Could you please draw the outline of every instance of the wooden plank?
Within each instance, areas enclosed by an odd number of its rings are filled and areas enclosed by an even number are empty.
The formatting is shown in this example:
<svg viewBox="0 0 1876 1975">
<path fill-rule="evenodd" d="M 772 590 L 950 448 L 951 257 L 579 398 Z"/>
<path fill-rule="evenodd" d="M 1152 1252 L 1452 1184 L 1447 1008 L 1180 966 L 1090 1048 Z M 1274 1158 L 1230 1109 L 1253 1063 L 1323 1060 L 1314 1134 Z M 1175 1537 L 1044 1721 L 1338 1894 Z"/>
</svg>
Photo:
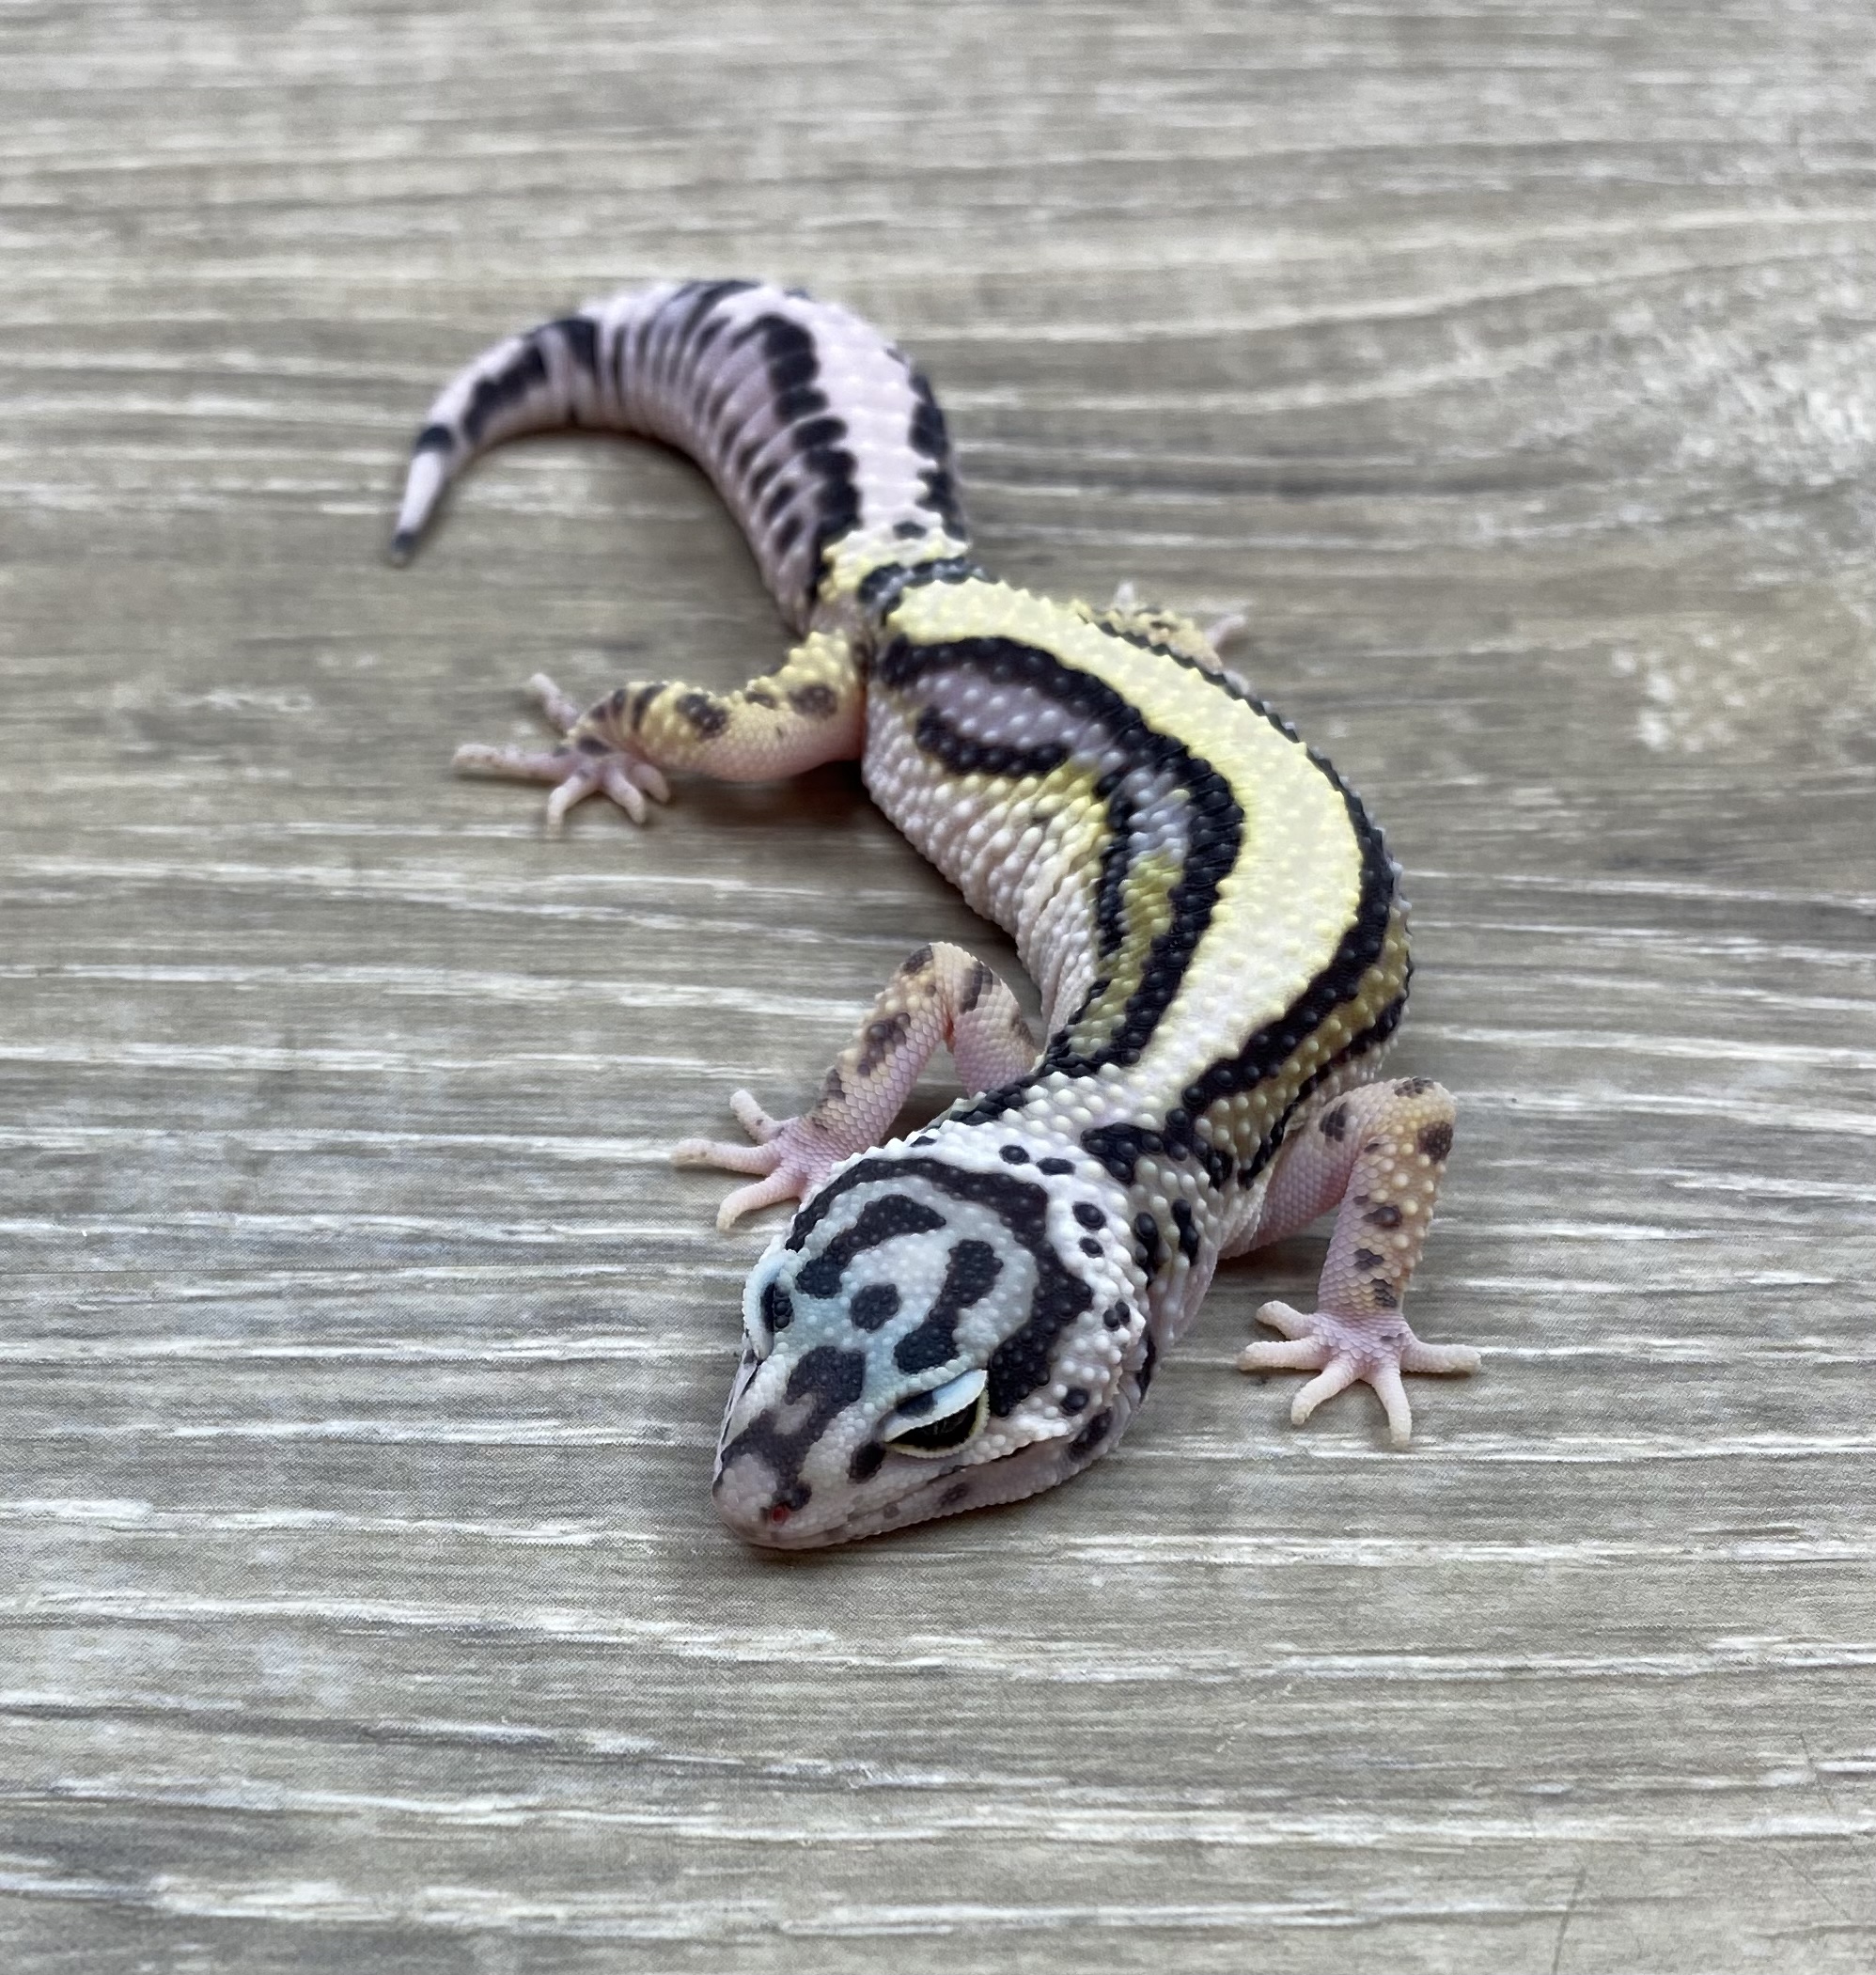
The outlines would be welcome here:
<svg viewBox="0 0 1876 1975">
<path fill-rule="evenodd" d="M 0 1941 L 18 1970 L 1852 1970 L 1876 1954 L 1876 1429 L 1870 1424 L 1876 1127 L 1876 570 L 1869 548 L 1876 446 L 1876 24 L 1844 4 L 1359 8 L 592 4 L 44 6 L 0 7 L 0 645 L 11 697 L 1 746 Z M 480 466 L 413 570 L 380 559 L 402 446 L 436 382 L 492 335 L 628 279 L 747 270 L 806 282 L 875 316 L 930 366 L 950 410 L 985 559 L 1034 588 L 1251 610 L 1247 668 L 1369 796 L 1411 873 L 1423 964 L 1401 1062 L 1459 1090 L 1462 1138 L 1415 1314 L 1490 1354 L 1480 1379 L 1416 1394 L 1421 1438 L 1397 1457 L 1358 1399 L 1290 1431 L 1287 1385 L 1230 1372 L 1257 1302 L 1308 1292 L 1319 1240 L 1228 1272 L 1126 1447 L 1055 1497 L 820 1558 L 745 1555 L 713 1523 L 705 1484 L 756 1229 L 714 1234 L 715 1183 L 662 1163 L 741 1084 L 799 1103 L 888 966 L 929 936 L 1008 952 L 891 833 L 843 769 L 784 790 L 689 790 L 642 835 L 598 812 L 546 844 L 533 796 L 449 779 L 451 745 L 529 730 L 514 683 L 543 666 L 584 692 L 643 669 L 727 684 L 774 657 L 780 635 L 733 531 L 688 466 L 645 448 L 543 442 Z"/>
</svg>

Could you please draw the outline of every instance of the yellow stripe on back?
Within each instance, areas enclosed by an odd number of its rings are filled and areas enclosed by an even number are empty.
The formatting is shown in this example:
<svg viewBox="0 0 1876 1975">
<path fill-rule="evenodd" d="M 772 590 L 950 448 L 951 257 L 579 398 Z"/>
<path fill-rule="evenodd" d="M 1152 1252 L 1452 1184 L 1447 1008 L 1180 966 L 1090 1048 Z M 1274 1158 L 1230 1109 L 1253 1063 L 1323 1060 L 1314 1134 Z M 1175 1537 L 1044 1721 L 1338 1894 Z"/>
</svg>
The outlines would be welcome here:
<svg viewBox="0 0 1876 1975">
<path fill-rule="evenodd" d="M 1101 1072 L 1121 1109 L 1150 1112 L 1250 1034 L 1285 1014 L 1330 961 L 1355 916 L 1361 893 L 1362 855 L 1341 789 L 1267 716 L 1193 667 L 1103 630 L 1075 611 L 1004 585 L 977 581 L 909 588 L 887 618 L 887 629 L 922 647 L 995 636 L 1029 646 L 1102 682 L 1136 709 L 1149 729 L 1176 741 L 1223 777 L 1243 817 L 1237 860 L 1221 878 L 1212 916 L 1175 995 L 1136 1063 Z M 1124 916 L 1135 977 L 1150 922 L 1165 921 L 1180 868 L 1169 860 L 1146 860 L 1126 888 Z M 1132 984 L 1118 978 L 1098 1007 L 1117 1015 Z"/>
</svg>

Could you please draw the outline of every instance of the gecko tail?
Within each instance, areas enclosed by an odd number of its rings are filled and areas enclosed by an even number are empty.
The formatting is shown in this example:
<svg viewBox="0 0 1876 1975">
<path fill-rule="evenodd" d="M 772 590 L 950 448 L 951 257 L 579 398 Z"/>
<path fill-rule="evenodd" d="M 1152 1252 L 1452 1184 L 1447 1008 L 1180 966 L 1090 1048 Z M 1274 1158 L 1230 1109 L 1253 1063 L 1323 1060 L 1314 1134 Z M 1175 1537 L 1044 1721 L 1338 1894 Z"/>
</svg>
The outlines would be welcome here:
<svg viewBox="0 0 1876 1975">
<path fill-rule="evenodd" d="M 501 340 L 458 373 L 438 396 L 417 435 L 389 551 L 394 563 L 408 561 L 450 482 L 482 451 L 513 435 L 575 427 L 662 440 L 694 459 L 716 486 L 751 545 L 765 583 L 795 630 L 808 627 L 830 548 L 858 532 L 878 562 L 957 556 L 970 540 L 952 475 L 946 425 L 929 384 L 899 350 L 861 319 L 795 290 L 731 279 L 659 284 L 624 292 Z"/>
<path fill-rule="evenodd" d="M 488 349 L 452 378 L 434 401 L 416 438 L 388 552 L 394 565 L 408 562 L 448 485 L 477 456 L 507 438 L 577 426 L 636 434 L 646 429 L 621 389 L 616 353 L 641 312 L 668 299 L 669 289 L 652 289 L 597 304 L 508 337 Z"/>
</svg>

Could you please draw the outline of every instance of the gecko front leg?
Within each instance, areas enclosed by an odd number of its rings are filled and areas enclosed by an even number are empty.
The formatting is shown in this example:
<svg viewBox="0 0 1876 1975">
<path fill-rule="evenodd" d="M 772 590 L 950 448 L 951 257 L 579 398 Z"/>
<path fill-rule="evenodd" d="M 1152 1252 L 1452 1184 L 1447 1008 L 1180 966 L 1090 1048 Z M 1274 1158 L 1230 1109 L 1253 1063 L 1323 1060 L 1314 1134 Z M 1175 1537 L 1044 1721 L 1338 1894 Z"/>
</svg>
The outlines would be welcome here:
<svg viewBox="0 0 1876 1975">
<path fill-rule="evenodd" d="M 680 1167 L 712 1167 L 759 1177 L 725 1198 L 717 1215 L 718 1227 L 726 1230 L 745 1214 L 784 1199 L 807 1198 L 841 1160 L 884 1141 L 919 1074 L 941 1042 L 948 1044 L 963 1089 L 972 1094 L 1016 1080 L 1034 1068 L 1038 1048 L 1010 990 L 987 964 L 956 945 L 935 943 L 915 949 L 883 990 L 854 1041 L 826 1074 L 817 1104 L 799 1117 L 773 1120 L 746 1089 L 734 1092 L 731 1106 L 754 1143 L 747 1145 L 689 1138 L 673 1149 L 672 1160 Z"/>
<path fill-rule="evenodd" d="M 1319 1285 L 1317 1309 L 1305 1313 L 1274 1300 L 1258 1310 L 1258 1321 L 1284 1333 L 1286 1341 L 1253 1341 L 1237 1359 L 1241 1371 L 1305 1370 L 1318 1373 L 1296 1393 L 1290 1418 L 1300 1426 L 1321 1403 L 1357 1381 L 1371 1384 L 1382 1401 L 1394 1446 L 1407 1446 L 1413 1424 L 1402 1372 L 1470 1373 L 1481 1361 L 1474 1348 L 1423 1343 L 1399 1313 L 1408 1280 L 1420 1257 L 1453 1135 L 1454 1106 L 1450 1093 L 1430 1079 L 1415 1077 L 1365 1086 L 1330 1104 L 1284 1149 L 1257 1225 L 1229 1252 L 1239 1252 L 1293 1232 L 1339 1201 L 1339 1213 Z"/>
<path fill-rule="evenodd" d="M 558 745 L 547 749 L 504 748 L 471 743 L 458 748 L 452 762 L 460 773 L 553 783 L 545 813 L 549 834 L 559 835 L 568 810 L 591 794 L 604 793 L 639 824 L 648 817 L 647 795 L 661 804 L 669 800 L 669 785 L 655 764 L 642 753 L 609 741 L 601 730 L 600 707 L 585 713 L 546 674 L 535 674 L 527 684 L 547 720 L 563 738 Z"/>
<path fill-rule="evenodd" d="M 558 833 L 571 807 L 592 794 L 605 794 L 641 824 L 648 815 L 646 796 L 662 803 L 670 799 L 664 771 L 697 773 L 729 782 L 782 778 L 859 752 L 864 692 L 851 644 L 843 635 L 814 632 L 792 649 L 779 667 L 724 696 L 684 682 L 649 682 L 622 686 L 583 712 L 543 675 L 536 675 L 529 686 L 562 740 L 547 750 L 468 745 L 458 749 L 453 763 L 461 773 L 554 783 L 546 811 L 549 833 Z"/>
</svg>

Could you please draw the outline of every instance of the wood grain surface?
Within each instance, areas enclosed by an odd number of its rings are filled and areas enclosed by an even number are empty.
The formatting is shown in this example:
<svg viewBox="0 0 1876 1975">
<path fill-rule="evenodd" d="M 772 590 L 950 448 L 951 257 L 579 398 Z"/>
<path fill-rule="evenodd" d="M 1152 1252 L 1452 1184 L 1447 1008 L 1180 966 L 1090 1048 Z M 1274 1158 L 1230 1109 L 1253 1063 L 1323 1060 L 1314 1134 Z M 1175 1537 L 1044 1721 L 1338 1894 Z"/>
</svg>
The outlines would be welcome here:
<svg viewBox="0 0 1876 1975">
<path fill-rule="evenodd" d="M 1383 6 L 437 0 L 0 0 L 0 1966 L 23 1975 L 960 1975 L 960 1971 L 1869 1971 L 1876 1951 L 1876 21 L 1865 0 L 1468 0 Z M 1309 1293 L 1321 1235 L 1227 1271 L 1122 1450 L 1052 1497 L 817 1558 L 747 1555 L 713 1521 L 707 1474 L 758 1226 L 715 1234 L 716 1181 L 663 1163 L 745 1082 L 777 1110 L 802 1103 L 886 970 L 928 937 L 1008 951 L 888 829 L 844 768 L 777 790 L 691 787 L 643 833 L 593 807 L 547 843 L 534 793 L 451 779 L 452 745 L 532 731 L 517 683 L 539 667 L 590 694 L 633 673 L 734 683 L 782 649 L 742 543 L 692 468 L 653 449 L 572 440 L 512 447 L 477 469 L 412 570 L 382 559 L 404 445 L 442 377 L 497 334 L 631 280 L 755 272 L 868 312 L 930 366 L 950 412 L 985 560 L 1036 588 L 1251 612 L 1245 667 L 1368 796 L 1410 873 L 1422 965 L 1399 1064 L 1456 1088 L 1462 1136 L 1414 1312 L 1427 1334 L 1486 1347 L 1480 1378 L 1419 1386 L 1415 1447 L 1398 1456 L 1359 1394 L 1292 1432 L 1287 1382 L 1230 1369 L 1258 1301 Z"/>
</svg>

